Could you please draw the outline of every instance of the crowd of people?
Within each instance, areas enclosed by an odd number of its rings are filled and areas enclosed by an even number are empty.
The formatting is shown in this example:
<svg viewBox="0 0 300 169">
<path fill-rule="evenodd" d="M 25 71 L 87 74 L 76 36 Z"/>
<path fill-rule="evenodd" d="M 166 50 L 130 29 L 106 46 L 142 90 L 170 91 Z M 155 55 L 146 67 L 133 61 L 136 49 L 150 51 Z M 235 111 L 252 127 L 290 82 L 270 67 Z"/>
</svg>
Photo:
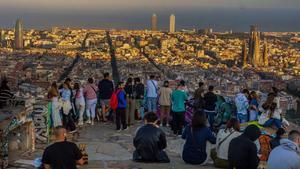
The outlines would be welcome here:
<svg viewBox="0 0 300 169">
<path fill-rule="evenodd" d="M 53 83 L 48 95 L 51 102 L 51 115 L 54 127 L 64 126 L 68 131 L 73 132 L 76 128 L 75 122 L 79 126 L 85 123 L 92 125 L 96 119 L 104 121 L 110 120 L 115 122 L 117 131 L 127 130 L 129 126 L 136 124 L 137 120 L 143 120 L 143 125 L 137 129 L 133 142 L 135 149 L 132 160 L 139 162 L 153 162 L 168 163 L 170 160 L 165 150 L 167 146 L 167 138 L 162 127 L 171 128 L 174 135 L 185 140 L 182 153 L 182 158 L 185 163 L 196 165 L 206 165 L 212 161 L 215 166 L 220 168 L 241 169 L 256 169 L 261 162 L 265 162 L 269 169 L 277 169 L 279 165 L 281 169 L 295 169 L 300 167 L 300 132 L 295 130 L 289 132 L 286 138 L 289 123 L 284 119 L 279 103 L 278 90 L 274 87 L 266 100 L 261 100 L 257 92 L 244 89 L 237 94 L 233 102 L 229 102 L 222 96 L 214 93 L 214 86 L 209 86 L 206 93 L 205 84 L 201 81 L 193 96 L 187 92 L 185 81 L 181 80 L 175 88 L 171 88 L 168 81 L 164 81 L 161 87 L 153 74 L 151 75 L 144 85 L 138 77 L 134 78 L 130 76 L 126 82 L 118 82 L 115 87 L 108 73 L 104 73 L 104 78 L 96 85 L 93 79 L 89 78 L 87 84 L 83 86 L 76 82 L 72 88 L 70 79 L 66 79 L 62 86 L 58 88 L 56 83 Z M 277 130 L 276 134 L 267 132 L 264 128 L 273 128 Z M 286 158 L 287 165 L 278 164 L 281 158 Z M 74 165 L 81 157 L 74 155 Z M 46 164 L 50 163 L 45 159 Z M 283 156 L 280 154 L 288 154 Z"/>
<path fill-rule="evenodd" d="M 51 121 L 53 127 L 62 126 L 62 125 L 70 132 L 76 132 L 76 122 L 77 126 L 81 126 L 85 123 L 93 126 L 96 119 L 101 120 L 105 122 L 107 121 L 107 109 L 109 105 L 109 100 L 114 90 L 113 82 L 109 78 L 109 74 L 105 73 L 103 79 L 99 82 L 97 87 L 93 78 L 88 78 L 87 83 L 84 85 L 79 82 L 74 82 L 68 77 L 60 86 L 55 82 L 53 82 L 49 90 L 48 94 L 48 98 L 50 102 Z M 100 107 L 100 109 L 97 108 Z"/>
</svg>

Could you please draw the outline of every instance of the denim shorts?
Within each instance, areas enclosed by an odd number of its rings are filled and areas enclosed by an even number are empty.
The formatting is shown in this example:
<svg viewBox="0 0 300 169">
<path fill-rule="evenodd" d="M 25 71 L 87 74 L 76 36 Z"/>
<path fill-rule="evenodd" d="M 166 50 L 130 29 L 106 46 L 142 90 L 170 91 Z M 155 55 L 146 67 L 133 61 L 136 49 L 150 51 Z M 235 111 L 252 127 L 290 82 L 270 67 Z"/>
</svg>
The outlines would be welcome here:
<svg viewBox="0 0 300 169">
<path fill-rule="evenodd" d="M 109 106 L 110 99 L 101 99 L 100 102 L 101 106 Z"/>
</svg>

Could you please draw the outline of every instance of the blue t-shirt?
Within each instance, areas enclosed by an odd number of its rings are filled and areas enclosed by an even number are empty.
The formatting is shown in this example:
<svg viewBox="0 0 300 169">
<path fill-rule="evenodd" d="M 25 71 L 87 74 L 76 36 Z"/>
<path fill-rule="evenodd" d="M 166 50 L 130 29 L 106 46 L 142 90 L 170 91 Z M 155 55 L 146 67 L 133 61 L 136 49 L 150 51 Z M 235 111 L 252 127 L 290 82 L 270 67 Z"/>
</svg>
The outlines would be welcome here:
<svg viewBox="0 0 300 169">
<path fill-rule="evenodd" d="M 117 98 L 118 96 L 118 108 L 126 108 L 126 94 L 124 90 L 122 90 L 118 93 Z"/>
<path fill-rule="evenodd" d="M 250 104 L 251 105 L 253 105 L 257 107 L 259 106 L 257 99 L 251 99 Z"/>
<path fill-rule="evenodd" d="M 60 90 L 62 100 L 65 101 L 70 101 L 71 95 L 71 90 L 63 88 L 63 89 Z"/>
</svg>

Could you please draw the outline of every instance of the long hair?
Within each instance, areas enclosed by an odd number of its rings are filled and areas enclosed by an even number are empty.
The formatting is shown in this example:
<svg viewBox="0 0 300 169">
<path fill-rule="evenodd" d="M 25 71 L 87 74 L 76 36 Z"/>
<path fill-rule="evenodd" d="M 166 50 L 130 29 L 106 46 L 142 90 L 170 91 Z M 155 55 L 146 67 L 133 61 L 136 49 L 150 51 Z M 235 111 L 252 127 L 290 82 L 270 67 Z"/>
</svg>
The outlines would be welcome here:
<svg viewBox="0 0 300 169">
<path fill-rule="evenodd" d="M 255 91 L 251 91 L 250 95 L 252 100 L 253 99 L 254 99 L 258 100 L 258 96 L 256 92 Z"/>
<path fill-rule="evenodd" d="M 201 128 L 206 127 L 207 117 L 206 119 L 206 114 L 202 111 L 198 110 L 200 111 L 196 111 L 193 116 L 192 120 L 192 124 L 191 125 L 193 129 Z"/>
<path fill-rule="evenodd" d="M 275 94 L 273 93 L 269 93 L 266 101 L 265 102 L 264 104 L 263 102 L 262 108 L 266 110 L 270 108 L 271 104 L 273 103 L 275 98 Z"/>
<path fill-rule="evenodd" d="M 55 96 L 59 96 L 58 86 L 56 82 L 54 81 L 51 85 L 51 86 L 48 93 L 48 98 L 55 97 Z"/>
<path fill-rule="evenodd" d="M 74 89 L 76 92 L 76 96 L 79 91 L 80 89 L 80 84 L 77 82 L 75 83 L 74 84 Z"/>
<path fill-rule="evenodd" d="M 240 125 L 239 121 L 235 118 L 231 118 L 227 123 L 225 130 L 226 131 L 232 128 L 236 131 L 240 131 Z"/>
</svg>

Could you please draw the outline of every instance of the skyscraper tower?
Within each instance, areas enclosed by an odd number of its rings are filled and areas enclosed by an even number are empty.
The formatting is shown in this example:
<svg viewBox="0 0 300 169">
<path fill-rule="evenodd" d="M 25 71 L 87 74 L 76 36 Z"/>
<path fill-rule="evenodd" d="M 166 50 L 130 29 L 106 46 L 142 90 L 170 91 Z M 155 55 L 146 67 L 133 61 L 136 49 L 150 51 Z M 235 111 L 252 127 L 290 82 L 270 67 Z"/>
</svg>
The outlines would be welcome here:
<svg viewBox="0 0 300 169">
<path fill-rule="evenodd" d="M 15 49 L 23 49 L 23 24 L 21 20 L 19 19 L 17 19 L 15 27 Z"/>
<path fill-rule="evenodd" d="M 250 64 L 251 64 L 255 67 L 256 67 L 260 66 L 261 62 L 259 61 L 261 60 L 260 55 L 260 32 L 258 32 L 258 27 L 254 25 L 253 24 L 250 28 L 250 32 L 249 47 L 249 53 Z"/>
<path fill-rule="evenodd" d="M 169 32 L 171 33 L 175 33 L 175 16 L 173 13 L 170 17 L 170 21 Z"/>
<path fill-rule="evenodd" d="M 242 55 L 243 67 L 246 67 L 247 65 L 248 59 L 247 50 L 247 46 L 246 39 L 243 43 L 242 48 Z"/>
<path fill-rule="evenodd" d="M 265 38 L 264 40 L 263 55 L 263 66 L 267 66 L 265 67 L 269 66 L 268 54 L 269 50 L 268 52 L 268 46 L 267 41 Z"/>
<path fill-rule="evenodd" d="M 153 31 L 157 31 L 157 15 L 155 14 L 153 14 L 151 18 L 151 30 Z"/>
</svg>

